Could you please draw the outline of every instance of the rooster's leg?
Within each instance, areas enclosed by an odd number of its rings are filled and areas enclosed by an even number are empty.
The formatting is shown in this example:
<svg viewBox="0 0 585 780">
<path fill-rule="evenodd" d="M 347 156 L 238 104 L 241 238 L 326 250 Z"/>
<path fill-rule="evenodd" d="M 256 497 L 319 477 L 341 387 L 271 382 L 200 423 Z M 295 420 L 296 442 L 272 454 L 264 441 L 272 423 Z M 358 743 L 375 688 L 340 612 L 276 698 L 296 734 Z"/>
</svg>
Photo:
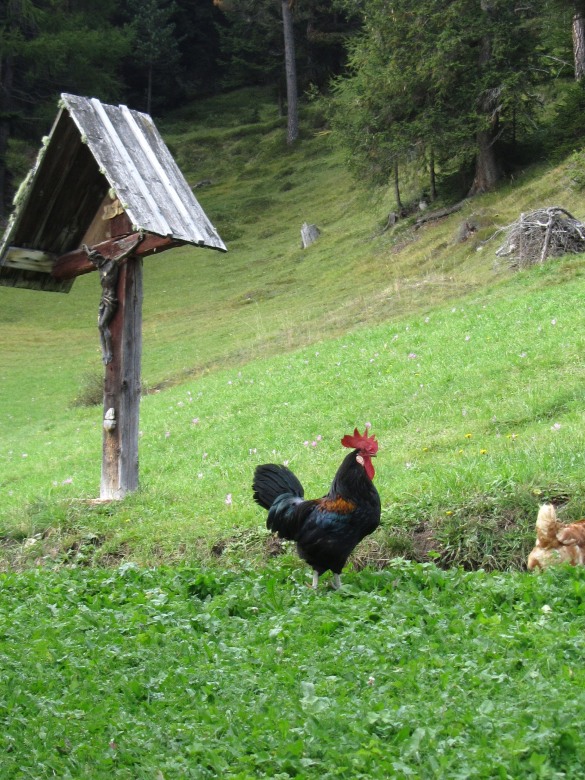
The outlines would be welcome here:
<svg viewBox="0 0 585 780">
<path fill-rule="evenodd" d="M 333 589 L 338 590 L 341 586 L 341 579 L 339 574 L 334 573 L 333 577 L 333 581 L 332 585 Z"/>
<path fill-rule="evenodd" d="M 314 570 L 313 573 L 312 588 L 316 590 L 318 587 L 319 578 L 319 574 L 317 570 Z"/>
</svg>

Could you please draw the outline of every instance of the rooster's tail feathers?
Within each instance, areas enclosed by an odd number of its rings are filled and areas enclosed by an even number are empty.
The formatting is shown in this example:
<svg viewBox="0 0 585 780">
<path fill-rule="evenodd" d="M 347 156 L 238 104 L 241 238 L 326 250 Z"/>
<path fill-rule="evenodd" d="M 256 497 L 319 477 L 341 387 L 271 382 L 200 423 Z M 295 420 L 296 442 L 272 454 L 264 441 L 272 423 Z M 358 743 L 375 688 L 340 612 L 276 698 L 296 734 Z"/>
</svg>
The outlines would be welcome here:
<svg viewBox="0 0 585 780">
<path fill-rule="evenodd" d="M 253 485 L 253 498 L 258 504 L 266 509 L 270 509 L 277 497 L 284 494 L 290 494 L 302 498 L 304 497 L 304 490 L 300 482 L 293 472 L 284 466 L 273 464 L 265 464 L 257 467 L 254 474 Z"/>
</svg>

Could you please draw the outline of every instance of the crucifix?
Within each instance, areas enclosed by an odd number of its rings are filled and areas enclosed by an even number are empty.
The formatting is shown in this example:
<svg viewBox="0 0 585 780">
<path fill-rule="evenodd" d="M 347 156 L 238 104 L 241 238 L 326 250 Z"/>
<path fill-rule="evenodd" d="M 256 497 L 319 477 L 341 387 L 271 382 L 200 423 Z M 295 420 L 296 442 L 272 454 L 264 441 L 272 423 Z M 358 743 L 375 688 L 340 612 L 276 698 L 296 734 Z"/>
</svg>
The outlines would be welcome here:
<svg viewBox="0 0 585 780">
<path fill-rule="evenodd" d="M 82 247 L 89 260 L 94 264 L 99 273 L 102 289 L 102 294 L 98 311 L 98 327 L 102 349 L 102 358 L 105 365 L 111 362 L 113 357 L 112 348 L 112 338 L 109 326 L 118 308 L 118 302 L 117 291 L 120 267 L 144 238 L 142 231 L 139 237 L 131 247 L 115 258 L 106 258 L 97 249 L 91 249 L 84 243 Z"/>
<path fill-rule="evenodd" d="M 119 499 L 138 488 L 139 408 L 141 393 L 142 324 L 143 275 L 142 257 L 160 252 L 178 244 L 166 238 L 138 231 L 132 233 L 130 222 L 124 213 L 109 221 L 109 233 L 117 233 L 109 239 L 90 246 L 84 243 L 80 249 L 62 256 L 53 264 L 52 277 L 63 281 L 95 270 L 99 274 L 102 291 L 98 307 L 98 328 L 105 372 L 104 387 L 102 463 L 100 490 L 100 501 Z M 103 214 L 107 217 L 109 204 L 103 205 Z"/>
<path fill-rule="evenodd" d="M 103 105 L 98 99 L 62 94 L 60 111 L 34 166 L 15 197 L 16 207 L 0 245 L 0 285 L 68 293 L 76 276 L 98 271 L 101 287 L 98 309 L 98 326 L 104 369 L 103 446 L 100 500 L 120 499 L 138 487 L 138 455 L 140 383 L 142 343 L 142 258 L 185 244 L 223 251 L 227 249 L 198 202 L 149 116 L 122 106 Z"/>
</svg>

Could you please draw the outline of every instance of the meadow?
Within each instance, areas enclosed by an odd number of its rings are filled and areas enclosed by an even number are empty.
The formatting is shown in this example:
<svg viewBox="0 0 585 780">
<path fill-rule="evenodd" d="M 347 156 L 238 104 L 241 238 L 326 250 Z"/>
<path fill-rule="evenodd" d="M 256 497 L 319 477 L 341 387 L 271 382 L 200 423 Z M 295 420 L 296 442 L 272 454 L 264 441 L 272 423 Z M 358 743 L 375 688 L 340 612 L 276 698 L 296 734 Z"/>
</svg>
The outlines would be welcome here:
<svg viewBox="0 0 585 780">
<path fill-rule="evenodd" d="M 114 570 L 93 569 L 1 575 L 2 660 L 0 710 L 3 778 L 177 778 L 258 778 L 580 778 L 585 752 L 579 717 L 585 705 L 583 676 L 585 580 L 584 570 L 561 570 L 534 577 L 518 574 L 467 573 L 397 560 L 382 572 L 367 571 L 348 576 L 341 592 L 311 592 L 297 567 L 281 566 L 220 573 L 185 567 L 144 569 L 128 563 Z"/>
<path fill-rule="evenodd" d="M 77 280 L 69 296 L 0 288 L 0 734 L 2 778 L 199 778 L 218 777 L 577 778 L 585 758 L 581 731 L 584 573 L 562 568 L 537 577 L 524 572 L 539 503 L 552 501 L 567 522 L 585 515 L 583 256 L 567 256 L 516 274 L 496 258 L 497 230 L 532 208 L 551 203 L 585 215 L 585 196 L 570 184 L 570 161 L 524 171 L 499 191 L 468 202 L 460 213 L 417 229 L 413 217 L 384 230 L 392 200 L 386 191 L 368 192 L 349 177 L 314 105 L 305 109 L 302 144 L 288 151 L 275 110 L 262 94 L 244 93 L 188 107 L 159 125 L 189 182 L 212 181 L 195 193 L 230 250 L 226 256 L 187 247 L 145 261 L 144 341 L 140 447 L 140 489 L 119 502 L 97 504 L 101 457 L 101 359 L 95 322 L 100 287 L 92 274 Z M 344 454 L 340 437 L 368 422 L 380 440 L 375 480 L 382 499 L 382 527 L 356 550 L 337 594 L 324 581 L 316 593 L 306 587 L 310 575 L 289 546 L 275 544 L 264 528 L 264 513 L 252 502 L 250 483 L 256 463 L 287 461 L 312 497 L 324 494 Z M 309 250 L 299 248 L 303 221 L 318 223 L 323 235 Z M 465 242 L 458 239 L 465 219 L 478 227 Z"/>
<path fill-rule="evenodd" d="M 323 495 L 342 458 L 341 436 L 369 422 L 380 441 L 376 481 L 383 500 L 383 528 L 361 549 L 366 563 L 384 562 L 396 554 L 427 561 L 429 552 L 445 565 L 502 569 L 521 567 L 534 539 L 534 522 L 539 502 L 553 500 L 565 520 L 582 517 L 584 454 L 582 393 L 583 363 L 582 263 L 579 258 L 555 262 L 442 306 L 318 342 L 297 351 L 213 371 L 146 395 L 141 403 L 141 488 L 121 503 L 91 504 L 99 482 L 101 441 L 100 408 L 60 404 L 53 417 L 38 409 L 48 404 L 41 392 L 28 400 L 22 390 L 17 401 L 4 405 L 5 413 L 22 402 L 28 417 L 19 424 L 14 414 L 3 432 L 3 556 L 9 565 L 35 561 L 50 565 L 81 560 L 104 563 L 129 558 L 141 564 L 239 559 L 243 552 L 260 562 L 265 556 L 267 539 L 262 511 L 251 501 L 250 479 L 257 462 L 287 461 L 304 483 L 307 495 Z M 39 380 L 35 372 L 29 372 L 28 383 Z"/>
</svg>

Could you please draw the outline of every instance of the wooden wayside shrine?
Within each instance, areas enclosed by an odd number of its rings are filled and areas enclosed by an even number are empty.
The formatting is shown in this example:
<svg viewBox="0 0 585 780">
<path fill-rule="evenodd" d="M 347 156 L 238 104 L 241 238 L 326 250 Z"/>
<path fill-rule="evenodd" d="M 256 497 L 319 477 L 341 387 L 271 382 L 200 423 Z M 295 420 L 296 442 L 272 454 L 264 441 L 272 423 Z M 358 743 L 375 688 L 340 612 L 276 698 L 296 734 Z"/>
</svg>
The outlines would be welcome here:
<svg viewBox="0 0 585 780">
<path fill-rule="evenodd" d="M 103 446 L 100 500 L 120 499 L 138 487 L 139 408 L 141 389 L 143 258 L 186 244 L 226 251 L 225 246 L 198 203 L 149 116 L 121 106 L 107 106 L 100 101 L 64 94 L 59 113 L 30 173 L 17 194 L 14 211 L 0 245 L 0 285 L 44 291 L 69 292 L 76 276 L 97 271 L 101 285 L 101 298 L 96 288 L 96 306 L 104 367 Z"/>
</svg>

